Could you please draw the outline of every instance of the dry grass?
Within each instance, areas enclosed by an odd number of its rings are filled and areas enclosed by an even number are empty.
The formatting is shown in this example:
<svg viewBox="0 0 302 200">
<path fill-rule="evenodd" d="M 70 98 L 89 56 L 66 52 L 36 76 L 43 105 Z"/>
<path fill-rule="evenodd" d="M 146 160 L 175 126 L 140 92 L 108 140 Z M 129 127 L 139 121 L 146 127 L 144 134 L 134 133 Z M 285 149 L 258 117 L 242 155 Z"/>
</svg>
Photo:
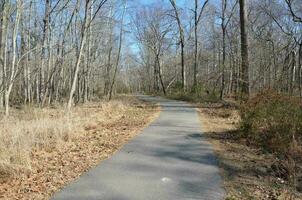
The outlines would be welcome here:
<svg viewBox="0 0 302 200">
<path fill-rule="evenodd" d="M 134 98 L 128 97 L 123 97 L 113 101 L 87 104 L 77 107 L 69 114 L 59 107 L 51 109 L 25 108 L 21 110 L 15 110 L 13 115 L 9 119 L 1 120 L 0 125 L 0 198 L 7 199 L 48 199 L 51 195 L 65 184 L 73 180 L 93 166 L 97 164 L 103 159 L 107 158 L 122 146 L 126 142 L 135 135 L 153 119 L 155 118 L 159 110 L 156 106 L 140 102 Z"/>
<path fill-rule="evenodd" d="M 268 200 L 274 199 L 279 200 L 302 199 L 302 195 L 293 191 L 286 181 L 276 177 L 272 166 L 274 165 L 275 157 L 271 154 L 265 154 L 261 150 L 247 146 L 245 140 L 238 137 L 237 129 L 240 118 L 237 110 L 229 108 L 203 106 L 200 110 L 200 117 L 202 124 L 203 130 L 213 145 L 216 153 L 219 156 L 221 172 L 224 178 L 224 185 L 228 195 L 227 199 L 232 200 L 255 199 Z"/>
</svg>

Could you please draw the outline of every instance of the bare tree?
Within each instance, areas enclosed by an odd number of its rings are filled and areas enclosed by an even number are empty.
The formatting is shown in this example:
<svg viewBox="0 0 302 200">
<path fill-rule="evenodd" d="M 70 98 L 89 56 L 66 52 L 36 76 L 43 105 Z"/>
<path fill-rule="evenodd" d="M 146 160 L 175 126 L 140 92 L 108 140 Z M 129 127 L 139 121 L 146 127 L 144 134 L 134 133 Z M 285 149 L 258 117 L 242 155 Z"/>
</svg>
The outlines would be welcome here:
<svg viewBox="0 0 302 200">
<path fill-rule="evenodd" d="M 181 50 L 181 67 L 182 83 L 182 87 L 183 91 L 185 91 L 187 86 L 186 73 L 185 57 L 184 53 L 185 43 L 185 39 L 183 27 L 181 23 L 178 10 L 176 5 L 175 0 L 170 0 L 170 2 L 173 8 L 175 16 L 174 16 L 177 22 L 178 27 L 180 44 Z"/>
<path fill-rule="evenodd" d="M 113 99 L 112 98 L 112 95 L 113 89 L 115 82 L 118 69 L 120 61 L 121 55 L 122 46 L 123 42 L 123 36 L 124 18 L 127 7 L 127 0 L 124 0 L 124 7 L 122 12 L 121 23 L 120 31 L 119 36 L 119 40 L 118 51 L 116 59 L 115 67 L 114 68 L 114 72 L 112 80 L 109 91 L 109 100 Z"/>
<path fill-rule="evenodd" d="M 241 71 L 241 91 L 242 95 L 248 97 L 249 95 L 249 61 L 248 46 L 248 42 L 247 27 L 246 29 L 247 23 L 247 19 L 246 4 L 245 0 L 239 0 L 240 10 L 240 17 L 241 43 L 241 56 L 242 60 Z"/>
<path fill-rule="evenodd" d="M 82 25 L 81 30 L 81 34 L 80 39 L 81 37 L 80 44 L 80 48 L 78 53 L 77 58 L 76 64 L 74 70 L 74 74 L 71 88 L 69 96 L 68 104 L 67 106 L 68 110 L 70 110 L 72 106 L 73 102 L 73 97 L 76 89 L 76 85 L 77 83 L 79 70 L 82 56 L 86 40 L 88 27 L 90 26 L 93 21 L 95 17 L 102 7 L 107 1 L 108 0 L 102 0 L 99 4 L 92 18 L 89 20 L 88 16 L 89 6 L 91 6 L 91 1 L 93 4 L 93 1 L 91 0 L 86 0 L 85 3 L 84 19 Z"/>
<path fill-rule="evenodd" d="M 226 59 L 226 40 L 227 28 L 230 21 L 234 13 L 234 11 L 238 2 L 237 0 L 236 1 L 232 7 L 231 11 L 228 17 L 227 15 L 226 11 L 227 13 L 228 0 L 222 0 L 221 3 L 221 21 L 222 39 L 222 63 L 221 82 L 221 86 L 220 95 L 220 99 L 224 99 L 223 98 L 225 87 L 225 77 Z"/>
<path fill-rule="evenodd" d="M 15 20 L 13 31 L 12 42 L 12 58 L 10 66 L 10 73 L 8 77 L 7 76 L 7 80 L 5 92 L 5 113 L 7 117 L 9 115 L 9 111 L 10 95 L 13 87 L 14 81 L 16 75 L 17 69 L 16 69 L 17 49 L 17 41 L 18 31 L 21 14 L 22 14 L 23 0 L 17 0 L 17 4 Z"/>
<path fill-rule="evenodd" d="M 194 75 L 193 82 L 193 90 L 195 90 L 197 86 L 197 78 L 198 60 L 198 26 L 200 22 L 201 18 L 207 4 L 208 4 L 209 0 L 206 0 L 203 5 L 201 9 L 198 14 L 199 5 L 198 7 L 198 0 L 195 0 L 194 18 L 194 39 L 195 43 L 194 56 L 194 72 L 193 77 Z"/>
<path fill-rule="evenodd" d="M 13 106 L 24 104 L 36 104 L 41 107 L 57 103 L 67 103 L 67 108 L 71 109 L 72 105 L 94 99 L 94 96 L 112 98 L 115 93 L 127 91 L 145 91 L 151 93 L 178 93 L 199 88 L 198 93 L 191 93 L 196 96 L 210 95 L 221 99 L 228 95 L 234 97 L 241 94 L 242 98 L 269 87 L 294 96 L 302 96 L 302 63 L 301 8 L 298 0 L 270 1 L 255 0 L 252 4 L 248 4 L 248 14 L 246 8 L 246 1 L 232 0 L 210 1 L 192 1 L 185 6 L 181 3 L 177 4 L 175 0 L 160 1 L 161 6 L 151 3 L 147 6 L 135 4 L 131 1 L 127 1 L 127 10 L 123 1 L 109 0 L 67 0 L 19 1 L 1 0 L 0 5 L 0 103 L 1 113 Z M 134 16 L 130 24 L 130 17 L 124 16 Z M 123 45 L 128 47 L 124 51 Z"/>
<path fill-rule="evenodd" d="M 3 107 L 4 103 L 3 93 L 4 89 L 4 67 L 5 63 L 4 56 L 4 50 L 6 45 L 5 42 L 5 38 L 6 32 L 5 34 L 6 26 L 6 8 L 6 1 L 4 0 L 0 2 L 0 41 L 0 67 L 1 65 L 0 74 L 0 109 Z"/>
</svg>

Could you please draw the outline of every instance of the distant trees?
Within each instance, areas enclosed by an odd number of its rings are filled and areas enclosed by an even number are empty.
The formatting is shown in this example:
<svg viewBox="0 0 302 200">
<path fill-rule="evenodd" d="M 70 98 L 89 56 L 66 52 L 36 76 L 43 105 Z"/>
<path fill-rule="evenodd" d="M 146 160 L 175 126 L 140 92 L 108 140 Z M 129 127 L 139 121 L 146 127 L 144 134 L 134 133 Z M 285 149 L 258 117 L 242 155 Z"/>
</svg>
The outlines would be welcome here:
<svg viewBox="0 0 302 200">
<path fill-rule="evenodd" d="M 80 30 L 80 40 L 79 49 L 77 53 L 75 66 L 74 68 L 74 72 L 72 80 L 72 83 L 69 95 L 68 105 L 68 109 L 70 110 L 73 102 L 73 98 L 78 80 L 78 73 L 79 73 L 82 56 L 84 53 L 84 48 L 86 43 L 88 42 L 87 39 L 90 39 L 86 36 L 89 34 L 88 31 L 95 18 L 95 17 L 102 7 L 107 1 L 108 0 L 101 0 L 97 5 L 95 13 L 93 13 L 93 9 L 92 8 L 94 5 L 95 1 L 93 0 L 86 0 L 85 2 L 85 6 L 83 20 Z M 85 85 L 88 84 L 84 82 Z M 84 94 L 84 100 L 85 98 L 86 94 L 85 96 Z M 85 87 L 84 90 L 85 92 Z"/>
<path fill-rule="evenodd" d="M 179 42 L 181 49 L 181 66 L 182 84 L 182 89 L 185 93 L 187 85 L 186 69 L 185 60 L 185 40 L 184 31 L 180 18 L 178 9 L 176 5 L 175 0 L 170 0 L 170 2 L 173 8 L 174 12 L 174 16 L 177 23 L 179 35 Z"/>
<path fill-rule="evenodd" d="M 121 19 L 120 29 L 119 34 L 118 45 L 118 49 L 116 58 L 116 62 L 115 63 L 113 77 L 110 85 L 109 92 L 109 100 L 113 99 L 112 98 L 113 88 L 116 81 L 117 72 L 119 67 L 121 56 L 122 47 L 123 43 L 124 21 L 125 14 L 127 7 L 127 0 L 124 0 L 123 7 L 123 9 Z"/>
<path fill-rule="evenodd" d="M 15 1 L 9 0 L 2 0 L 0 6 L 0 112 L 5 105 L 3 110 L 8 116 L 10 106 L 14 105 L 31 104 L 42 106 L 64 102 L 68 103 L 66 108 L 70 109 L 74 103 L 85 102 L 96 96 L 109 95 L 108 91 L 104 93 L 104 74 L 106 74 L 106 58 L 108 54 L 107 46 L 111 46 L 110 55 L 112 59 L 120 60 L 122 52 L 119 38 L 123 30 L 119 31 L 115 29 L 123 20 L 121 14 L 126 1 L 100 0 L 87 0 L 83 1 L 57 0 L 30 1 L 19 0 Z M 114 94 L 115 86 L 115 80 L 119 70 L 111 70 L 107 76 L 110 81 L 110 95 Z M 109 31 L 107 24 L 110 24 L 111 30 Z M 120 66 L 125 62 L 117 62 Z M 111 40 L 107 40 L 110 34 Z"/>
<path fill-rule="evenodd" d="M 148 61 L 145 65 L 149 75 L 150 75 L 150 68 L 153 68 L 153 91 L 158 92 L 161 90 L 166 95 L 166 86 L 165 81 L 163 76 L 162 59 L 165 55 L 165 54 L 169 52 L 172 45 L 172 39 L 171 37 L 173 25 L 170 20 L 166 16 L 165 10 L 159 7 L 155 7 L 157 8 L 143 9 L 141 12 L 137 13 L 136 19 L 134 23 L 136 31 L 136 37 L 143 52 L 143 56 L 147 56 Z M 184 74 L 182 74 L 182 88 L 185 83 Z"/>
<path fill-rule="evenodd" d="M 302 9 L 300 0 L 284 0 L 280 1 L 260 0 L 249 1 L 239 0 L 200 1 L 196 0 L 186 1 L 186 6 L 173 0 L 162 1 L 144 6 L 132 1 L 100 0 L 45 0 L 39 1 L 27 0 L 1 0 L 0 8 L 0 111 L 8 115 L 10 106 L 32 104 L 42 107 L 52 104 L 63 103 L 70 109 L 75 104 L 92 100 L 95 96 L 111 98 L 115 92 L 140 92 L 145 91 L 151 93 L 185 93 L 197 96 L 207 95 L 213 98 L 246 97 L 266 88 L 270 88 L 291 95 L 302 96 Z"/>
<path fill-rule="evenodd" d="M 220 15 L 221 23 L 222 41 L 222 55 L 221 80 L 220 99 L 224 99 L 223 98 L 225 91 L 225 84 L 226 86 L 225 78 L 226 60 L 227 53 L 226 51 L 227 29 L 228 25 L 234 14 L 234 9 L 235 9 L 238 2 L 239 1 L 235 1 L 228 15 L 227 10 L 229 1 L 227 0 L 221 0 L 221 17 Z"/>
<path fill-rule="evenodd" d="M 166 41 L 171 45 L 161 57 L 161 73 L 163 85 L 169 85 L 166 92 L 170 93 L 184 91 L 198 96 L 207 95 L 218 98 L 237 97 L 246 98 L 262 89 L 269 88 L 292 95 L 302 95 L 301 43 L 302 39 L 301 24 L 302 9 L 300 0 L 266 1 L 257 0 L 252 2 L 241 0 L 197 1 L 186 2 L 186 7 L 172 0 L 166 4 L 161 1 L 164 18 L 171 18 L 172 26 Z M 140 48 L 135 60 L 150 61 L 150 56 L 146 54 L 146 48 Z M 152 67 L 151 63 L 137 62 L 144 70 L 147 65 Z M 140 81 L 145 81 L 147 73 L 141 73 Z M 152 21 L 145 25 L 145 29 L 152 28 Z M 137 14 L 146 8 L 142 7 L 137 9 Z M 149 10 L 157 9 L 155 5 L 151 5 Z"/>
<path fill-rule="evenodd" d="M 194 54 L 194 60 L 193 77 L 193 91 L 195 91 L 197 86 L 197 80 L 198 62 L 198 26 L 199 24 L 203 13 L 205 9 L 207 4 L 208 4 L 209 0 L 205 0 L 203 6 L 202 6 L 200 11 L 198 11 L 199 7 L 199 5 L 198 0 L 195 0 L 194 18 Z"/>
</svg>

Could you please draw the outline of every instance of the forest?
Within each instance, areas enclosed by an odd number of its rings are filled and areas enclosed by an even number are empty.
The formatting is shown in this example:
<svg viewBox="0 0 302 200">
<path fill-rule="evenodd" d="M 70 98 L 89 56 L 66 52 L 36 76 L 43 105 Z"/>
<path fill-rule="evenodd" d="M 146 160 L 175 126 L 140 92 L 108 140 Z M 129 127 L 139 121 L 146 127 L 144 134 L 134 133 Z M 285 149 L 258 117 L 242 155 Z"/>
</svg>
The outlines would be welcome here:
<svg viewBox="0 0 302 200">
<path fill-rule="evenodd" d="M 275 161 L 270 167 L 279 173 L 274 177 L 284 179 L 289 186 L 290 199 L 294 199 L 293 195 L 302 191 L 302 102 L 302 0 L 125 0 L 0 0 L 0 140 L 0 180 L 20 173 L 25 176 L 27 170 L 35 171 L 35 161 L 41 164 L 44 158 L 39 151 L 63 145 L 56 140 L 74 142 L 81 134 L 74 136 L 74 131 L 81 127 L 81 131 L 90 132 L 101 126 L 109 130 L 130 131 L 139 130 L 149 123 L 160 110 L 156 105 L 137 100 L 131 95 L 138 94 L 162 96 L 169 99 L 181 100 L 200 105 L 201 118 L 214 118 L 210 113 L 231 118 L 235 111 L 240 119 L 236 123 L 236 133 L 227 133 L 225 137 L 240 141 L 245 140 L 244 146 L 263 149 L 274 156 Z M 30 194 L 14 192 L 16 199 L 41 199 L 51 196 L 62 184 L 33 198 Z M 128 141 L 128 134 L 127 139 L 114 138 L 113 144 L 119 144 L 109 148 L 107 157 Z M 100 118 L 105 125 L 98 125 L 93 116 Z M 105 143 L 115 137 L 113 131 Z M 10 188 L 9 183 L 4 181 L 6 185 L 0 187 L 5 188 Z M 4 199 L 9 199 L 8 191 L 5 192 Z M 214 120 L 200 123 L 215 124 Z M 83 170 L 95 163 L 91 161 Z M 223 156 L 218 152 L 218 157 L 223 160 Z M 244 199 L 241 193 L 237 199 Z M 43 169 L 40 173 L 46 173 L 47 169 Z M 219 104 L 219 109 L 212 108 Z M 21 184 L 16 176 L 15 181 Z"/>
<path fill-rule="evenodd" d="M 65 101 L 70 108 L 74 103 L 86 102 L 95 95 L 112 97 L 112 93 L 125 92 L 171 93 L 175 92 L 208 93 L 218 98 L 231 97 L 253 94 L 266 88 L 277 90 L 290 95 L 301 96 L 301 39 L 301 0 L 247 1 L 248 5 L 241 9 L 245 10 L 239 15 L 239 2 L 230 0 L 223 1 L 185 2 L 177 3 L 173 1 L 159 2 L 143 6 L 134 1 L 75 1 L 71 0 L 45 1 L 3 1 L 1 3 L 1 94 L 0 105 L 4 107 L 7 115 L 10 106 L 20 104 L 33 104 L 42 106 Z"/>
</svg>

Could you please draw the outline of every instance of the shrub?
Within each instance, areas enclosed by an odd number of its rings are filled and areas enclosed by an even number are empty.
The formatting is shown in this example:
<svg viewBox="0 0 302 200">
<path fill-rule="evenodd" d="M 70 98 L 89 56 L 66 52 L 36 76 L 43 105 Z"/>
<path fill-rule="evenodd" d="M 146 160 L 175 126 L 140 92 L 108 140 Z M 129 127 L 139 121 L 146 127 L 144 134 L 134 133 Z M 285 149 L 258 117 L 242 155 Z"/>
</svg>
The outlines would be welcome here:
<svg viewBox="0 0 302 200">
<path fill-rule="evenodd" d="M 290 97 L 270 91 L 264 91 L 249 100 L 246 104 L 242 106 L 240 114 L 241 114 L 241 128 L 243 135 L 247 137 L 247 141 L 262 147 L 269 151 L 274 152 L 281 153 L 281 155 L 285 155 L 289 150 L 293 142 L 300 141 L 302 136 L 302 111 L 301 102 L 298 98 Z"/>
<path fill-rule="evenodd" d="M 180 81 L 179 83 L 178 81 L 172 89 L 171 89 L 169 95 L 168 93 L 168 97 L 174 99 L 179 100 L 192 102 L 199 103 L 216 103 L 220 101 L 219 96 L 219 94 L 215 91 L 211 91 L 207 89 L 204 85 L 200 84 L 199 84 L 194 88 L 187 89 L 186 93 L 182 90 Z"/>
</svg>

